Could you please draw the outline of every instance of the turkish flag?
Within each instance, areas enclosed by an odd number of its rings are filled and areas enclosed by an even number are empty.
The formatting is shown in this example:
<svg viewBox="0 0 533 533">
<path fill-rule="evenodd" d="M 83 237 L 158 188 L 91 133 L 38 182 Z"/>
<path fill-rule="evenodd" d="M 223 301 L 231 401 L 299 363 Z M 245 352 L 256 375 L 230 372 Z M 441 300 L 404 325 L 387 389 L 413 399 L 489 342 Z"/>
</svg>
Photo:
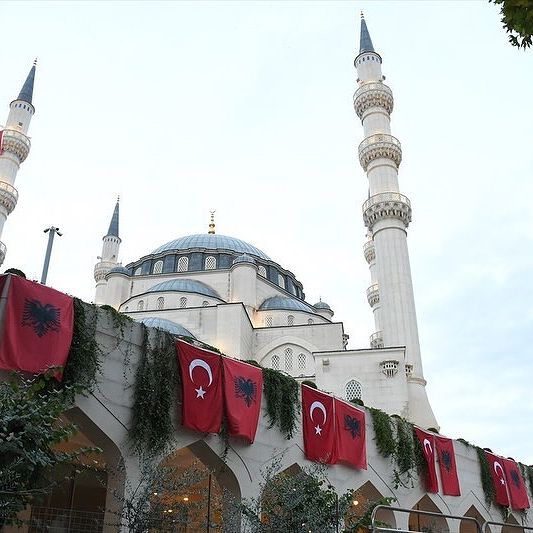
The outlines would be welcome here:
<svg viewBox="0 0 533 533">
<path fill-rule="evenodd" d="M 333 397 L 308 386 L 302 384 L 302 408 L 304 449 L 307 459 L 318 462 L 330 464 L 336 463 L 335 444 L 335 432 L 334 401 Z"/>
<path fill-rule="evenodd" d="M 426 485 L 427 492 L 438 493 L 438 485 L 435 462 L 435 451 L 434 434 L 425 431 L 416 427 L 414 429 L 419 440 L 422 445 L 428 469 L 425 481 Z"/>
<path fill-rule="evenodd" d="M 181 373 L 182 387 L 182 424 L 186 427 L 205 433 L 218 433 L 221 427 L 223 408 L 223 403 L 221 377 L 222 364 L 220 355 L 191 345 L 179 339 L 176 344 Z"/>
<path fill-rule="evenodd" d="M 43 373 L 50 367 L 65 367 L 72 340 L 74 315 L 72 298 L 56 290 L 28 280 L 16 275 L 1 276 L 2 284 L 1 293 L 5 304 L 3 324 L 0 324 L 0 369 L 17 370 L 34 373 Z M 55 377 L 61 381 L 62 375 L 58 372 Z"/>
<path fill-rule="evenodd" d="M 506 486 L 507 484 L 504 468 L 504 459 L 486 451 L 485 454 L 488 461 L 491 474 L 495 488 L 496 496 L 496 502 L 503 506 L 509 506 L 509 499 Z"/>
<path fill-rule="evenodd" d="M 365 412 L 360 410 L 349 404 L 341 400 L 335 399 L 334 403 L 335 407 L 336 435 L 336 454 L 337 460 L 345 462 L 357 468 L 363 469 L 367 469 L 365 430 Z"/>
<path fill-rule="evenodd" d="M 522 510 L 530 508 L 527 492 L 521 472 L 515 461 L 511 459 L 502 459 L 510 498 L 511 507 L 516 510 Z"/>
<path fill-rule="evenodd" d="M 443 495 L 460 496 L 460 489 L 458 477 L 453 443 L 452 439 L 436 435 L 434 438 L 441 480 Z"/>
<path fill-rule="evenodd" d="M 257 428 L 260 412 L 263 383 L 263 376 L 261 368 L 227 357 L 222 357 L 223 371 L 224 397 L 229 435 L 243 437 L 253 444 Z"/>
</svg>

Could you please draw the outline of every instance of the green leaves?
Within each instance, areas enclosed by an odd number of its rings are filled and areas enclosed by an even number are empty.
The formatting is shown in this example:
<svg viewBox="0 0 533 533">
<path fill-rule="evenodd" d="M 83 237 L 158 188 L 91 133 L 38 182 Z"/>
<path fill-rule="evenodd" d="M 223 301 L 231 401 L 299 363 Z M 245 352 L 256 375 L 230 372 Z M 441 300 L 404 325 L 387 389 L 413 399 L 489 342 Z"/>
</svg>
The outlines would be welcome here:
<svg viewBox="0 0 533 533">
<path fill-rule="evenodd" d="M 526 49 L 532 46 L 533 22 L 533 6 L 530 0 L 490 0 L 488 1 L 501 6 L 500 13 L 502 17 L 501 21 L 507 33 L 509 33 L 509 41 L 513 46 Z"/>
</svg>

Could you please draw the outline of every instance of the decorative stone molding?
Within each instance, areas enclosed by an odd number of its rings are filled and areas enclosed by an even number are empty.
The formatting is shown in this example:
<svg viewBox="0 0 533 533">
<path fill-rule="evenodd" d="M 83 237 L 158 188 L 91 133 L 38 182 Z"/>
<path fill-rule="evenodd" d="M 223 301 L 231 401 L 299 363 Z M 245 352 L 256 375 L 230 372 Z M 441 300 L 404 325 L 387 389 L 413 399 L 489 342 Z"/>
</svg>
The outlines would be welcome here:
<svg viewBox="0 0 533 533">
<path fill-rule="evenodd" d="M 30 139 L 25 135 L 12 129 L 4 129 L 2 139 L 2 150 L 8 152 L 12 153 L 17 156 L 21 164 L 25 160 L 29 153 L 31 146 Z"/>
<path fill-rule="evenodd" d="M 2 265 L 4 261 L 7 249 L 4 243 L 0 241 L 0 265 Z"/>
<path fill-rule="evenodd" d="M 380 300 L 379 293 L 379 287 L 377 283 L 374 284 L 367 288 L 367 299 L 370 306 L 373 307 L 378 304 Z"/>
<path fill-rule="evenodd" d="M 392 160 L 398 168 L 402 159 L 401 142 L 390 134 L 377 134 L 371 135 L 363 140 L 360 144 L 358 150 L 360 163 L 366 173 L 369 164 L 373 161 L 380 158 L 386 158 Z"/>
<path fill-rule="evenodd" d="M 373 81 L 362 84 L 355 93 L 353 99 L 355 112 L 362 121 L 365 112 L 372 108 L 382 108 L 390 115 L 393 109 L 394 103 L 392 91 L 388 86 L 380 82 Z"/>
<path fill-rule="evenodd" d="M 6 182 L 0 181 L 0 205 L 6 209 L 8 215 L 13 211 L 17 203 L 18 199 L 18 191 L 13 186 Z"/>
<path fill-rule="evenodd" d="M 386 377 L 391 378 L 395 376 L 398 370 L 399 365 L 399 361 L 395 360 L 386 360 L 379 363 L 381 371 Z"/>
<path fill-rule="evenodd" d="M 113 267 L 117 266 L 117 263 L 108 261 L 101 261 L 95 265 L 94 272 L 94 278 L 96 282 L 104 280 L 107 274 Z"/>
<path fill-rule="evenodd" d="M 343 334 L 342 339 L 343 345 L 343 349 L 346 350 L 347 348 L 348 343 L 349 339 L 349 335 L 347 334 Z"/>
<path fill-rule="evenodd" d="M 411 364 L 406 363 L 405 366 L 405 372 L 407 376 L 411 376 L 412 374 L 413 369 L 413 365 Z"/>
<path fill-rule="evenodd" d="M 371 196 L 362 206 L 364 225 L 371 230 L 377 221 L 387 218 L 395 218 L 401 220 L 407 228 L 411 221 L 412 213 L 410 200 L 406 196 L 396 192 L 386 192 Z"/>
<path fill-rule="evenodd" d="M 375 249 L 373 240 L 368 240 L 364 245 L 363 250 L 365 258 L 368 264 L 372 263 L 375 259 Z"/>
<path fill-rule="evenodd" d="M 376 349 L 383 348 L 384 346 L 383 340 L 382 331 L 378 331 L 373 333 L 370 337 L 370 345 L 372 349 Z"/>
</svg>

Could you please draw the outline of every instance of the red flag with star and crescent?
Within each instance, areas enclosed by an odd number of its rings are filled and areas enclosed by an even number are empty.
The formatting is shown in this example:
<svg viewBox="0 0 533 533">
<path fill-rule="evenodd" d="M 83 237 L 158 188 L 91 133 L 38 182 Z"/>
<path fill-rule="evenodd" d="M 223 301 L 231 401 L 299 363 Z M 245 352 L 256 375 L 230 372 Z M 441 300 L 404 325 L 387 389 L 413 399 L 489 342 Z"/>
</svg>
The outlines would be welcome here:
<svg viewBox="0 0 533 533">
<path fill-rule="evenodd" d="M 179 339 L 176 344 L 182 383 L 182 425 L 191 429 L 205 433 L 218 433 L 221 427 L 223 407 L 222 385 L 221 381 L 222 359 L 220 355 L 191 345 Z"/>
<path fill-rule="evenodd" d="M 516 510 L 521 510 L 528 509 L 530 506 L 526 487 L 519 467 L 515 461 L 509 458 L 503 460 L 503 465 L 509 493 L 511 507 Z"/>
<path fill-rule="evenodd" d="M 365 430 L 365 412 L 356 408 L 352 405 L 335 398 L 336 442 L 336 456 L 338 461 L 342 461 L 360 469 L 367 469 Z"/>
<path fill-rule="evenodd" d="M 308 386 L 302 384 L 302 411 L 303 427 L 302 431 L 303 435 L 305 456 L 310 460 L 323 463 L 332 464 L 337 462 L 335 450 L 335 432 L 334 401 L 333 397 Z"/>
<path fill-rule="evenodd" d="M 452 439 L 436 435 L 435 434 L 434 440 L 442 487 L 443 494 L 453 496 L 461 496 L 456 464 L 454 448 Z"/>
<path fill-rule="evenodd" d="M 423 430 L 417 427 L 414 427 L 416 434 L 422 446 L 428 469 L 425 481 L 427 491 L 433 493 L 438 493 L 438 485 L 435 462 L 435 451 L 434 434 Z"/>
<path fill-rule="evenodd" d="M 74 317 L 73 298 L 58 291 L 35 282 L 29 281 L 16 275 L 0 276 L 0 294 L 6 298 L 4 320 L 0 327 L 0 369 L 30 372 L 35 374 L 44 372 L 51 367 L 65 367 L 72 342 Z M 58 372 L 55 377 L 59 380 L 63 377 Z"/>
<path fill-rule="evenodd" d="M 485 455 L 488 461 L 491 474 L 495 489 L 495 498 L 497 503 L 503 506 L 509 506 L 509 497 L 507 491 L 507 482 L 504 469 L 504 459 L 485 450 Z"/>
<path fill-rule="evenodd" d="M 257 429 L 260 412 L 263 383 L 263 376 L 261 368 L 227 357 L 222 357 L 223 367 L 224 399 L 229 435 L 242 437 L 253 443 Z"/>
</svg>

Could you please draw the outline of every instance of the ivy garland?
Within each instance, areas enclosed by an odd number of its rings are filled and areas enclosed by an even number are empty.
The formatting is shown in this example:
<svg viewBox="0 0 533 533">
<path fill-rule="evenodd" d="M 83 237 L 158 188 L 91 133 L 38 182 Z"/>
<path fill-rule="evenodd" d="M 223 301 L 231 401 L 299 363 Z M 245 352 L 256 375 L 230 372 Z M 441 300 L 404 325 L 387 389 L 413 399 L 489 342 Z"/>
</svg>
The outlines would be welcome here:
<svg viewBox="0 0 533 533">
<path fill-rule="evenodd" d="M 385 458 L 393 456 L 396 450 L 396 443 L 394 437 L 391 418 L 384 412 L 379 409 L 370 407 L 369 409 L 372 418 L 375 436 L 374 439 L 376 443 L 378 451 Z"/>
<path fill-rule="evenodd" d="M 483 449 L 477 446 L 474 446 L 477 454 L 480 467 L 482 488 L 485 496 L 486 503 L 490 506 L 494 502 L 495 498 L 495 490 L 488 460 Z"/>
</svg>

